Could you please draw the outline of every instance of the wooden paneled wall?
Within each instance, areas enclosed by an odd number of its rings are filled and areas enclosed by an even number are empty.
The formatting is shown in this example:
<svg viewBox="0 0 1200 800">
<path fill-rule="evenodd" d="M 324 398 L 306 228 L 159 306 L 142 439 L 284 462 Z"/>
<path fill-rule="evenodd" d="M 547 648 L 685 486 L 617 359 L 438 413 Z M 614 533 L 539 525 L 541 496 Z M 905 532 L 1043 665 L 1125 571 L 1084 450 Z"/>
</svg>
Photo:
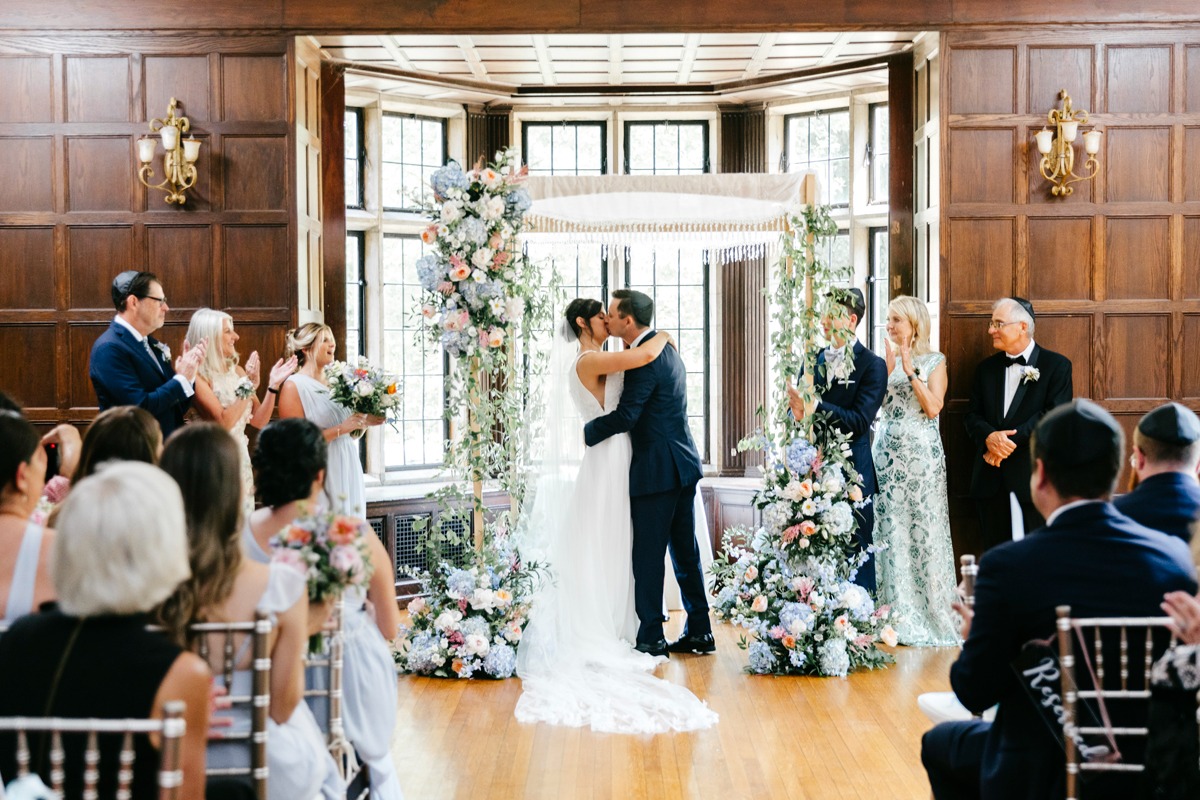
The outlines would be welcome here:
<svg viewBox="0 0 1200 800">
<path fill-rule="evenodd" d="M 992 351 L 986 328 L 992 299 L 1014 293 L 1032 299 L 1037 312 L 1036 341 L 1073 360 L 1075 396 L 1092 397 L 1114 413 L 1128 433 L 1144 412 L 1172 398 L 1200 410 L 1200 368 L 1194 354 L 1200 346 L 1200 30 L 1178 27 L 1157 29 L 1040 30 L 953 32 L 943 37 L 942 311 L 941 344 L 950 364 L 949 402 L 942 421 L 948 452 L 953 525 L 960 552 L 974 549 L 975 524 L 967 495 L 972 453 L 962 425 L 975 364 Z M 1068 90 L 1077 108 L 1087 109 L 1104 138 L 1096 180 L 1077 183 L 1070 198 L 1053 198 L 1038 169 L 1039 155 L 1031 134 L 1042 128 L 1061 88 Z"/>
<path fill-rule="evenodd" d="M 160 277 L 172 311 L 160 336 L 178 353 L 192 310 L 206 306 L 229 310 L 236 320 L 243 356 L 256 349 L 268 365 L 282 352 L 284 335 L 297 307 L 292 114 L 289 41 L 281 37 L 126 37 L 0 37 L 0 177 L 0 348 L 11 355 L 0 363 L 0 387 L 24 401 L 33 420 L 90 419 L 97 402 L 87 374 L 90 347 L 114 316 L 109 287 L 115 274 L 130 268 L 148 268 Z M 165 203 L 163 192 L 144 189 L 135 176 L 137 139 L 148 133 L 147 119 L 165 116 L 170 98 L 177 98 L 202 146 L 198 162 L 199 176 L 183 208 Z M 161 157 L 154 163 L 161 179 Z"/>
</svg>

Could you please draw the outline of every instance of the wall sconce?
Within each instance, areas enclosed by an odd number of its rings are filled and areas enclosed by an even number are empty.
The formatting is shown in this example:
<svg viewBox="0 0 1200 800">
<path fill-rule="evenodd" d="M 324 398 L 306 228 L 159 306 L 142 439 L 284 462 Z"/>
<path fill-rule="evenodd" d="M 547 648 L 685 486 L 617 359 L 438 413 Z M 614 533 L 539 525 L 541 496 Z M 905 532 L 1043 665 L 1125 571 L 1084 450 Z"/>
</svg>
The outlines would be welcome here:
<svg viewBox="0 0 1200 800">
<path fill-rule="evenodd" d="M 167 191 L 165 202 L 183 205 L 186 200 L 185 191 L 194 185 L 197 174 L 195 163 L 199 155 L 201 142 L 193 137 L 184 140 L 181 135 L 189 131 L 190 123 L 187 117 L 176 115 L 177 100 L 172 97 L 169 104 L 168 114 L 165 118 L 150 120 L 150 132 L 159 134 L 159 140 L 151 136 L 138 139 L 138 154 L 141 165 L 138 172 L 138 178 L 147 188 Z M 155 186 L 147 179 L 155 175 L 151 165 L 160 138 L 165 151 L 163 162 L 165 177 L 163 181 Z"/>
<path fill-rule="evenodd" d="M 1093 129 L 1083 133 L 1084 150 L 1088 156 L 1084 166 L 1088 173 L 1080 177 L 1073 172 L 1075 154 L 1073 145 L 1078 135 L 1080 126 L 1088 124 L 1089 116 L 1087 110 L 1073 110 L 1071 99 L 1064 88 L 1058 95 L 1063 102 L 1062 107 L 1048 111 L 1048 119 L 1054 130 L 1044 129 L 1034 134 L 1038 150 L 1042 156 L 1040 167 L 1043 177 L 1054 184 L 1051 191 L 1054 196 L 1067 196 L 1073 193 L 1073 189 L 1069 184 L 1079 181 L 1093 179 L 1098 170 L 1098 163 L 1095 155 L 1099 151 L 1101 133 Z"/>
</svg>

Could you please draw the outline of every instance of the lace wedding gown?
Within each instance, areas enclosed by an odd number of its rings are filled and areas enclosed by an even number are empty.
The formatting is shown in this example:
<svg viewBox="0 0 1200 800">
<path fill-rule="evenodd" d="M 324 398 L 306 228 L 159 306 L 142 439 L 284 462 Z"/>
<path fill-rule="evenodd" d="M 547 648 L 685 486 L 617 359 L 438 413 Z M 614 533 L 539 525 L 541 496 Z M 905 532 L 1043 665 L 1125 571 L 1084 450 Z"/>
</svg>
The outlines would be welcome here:
<svg viewBox="0 0 1200 800">
<path fill-rule="evenodd" d="M 561 530 L 549 531 L 547 553 L 553 581 L 539 591 L 519 648 L 517 672 L 524 686 L 515 711 L 518 721 L 590 728 L 596 731 L 635 734 L 702 729 L 717 723 L 717 715 L 687 689 L 653 676 L 653 669 L 665 660 L 637 652 L 631 645 L 637 631 L 631 559 L 632 537 L 628 480 L 632 448 L 628 434 L 618 434 L 585 451 L 579 466 Z M 568 395 L 585 423 L 617 405 L 623 384 L 623 374 L 608 375 L 603 408 L 571 369 Z"/>
<path fill-rule="evenodd" d="M 873 448 L 878 485 L 875 501 L 874 542 L 887 547 L 876 554 L 878 577 L 878 604 L 888 604 L 900 617 L 895 626 L 901 644 L 921 646 L 960 645 L 958 616 L 950 608 L 956 597 L 955 569 L 949 523 L 945 457 L 937 421 L 926 416 L 899 362 L 890 375 Z M 939 352 L 916 356 L 914 365 L 922 377 L 926 377 L 945 359 Z"/>
</svg>

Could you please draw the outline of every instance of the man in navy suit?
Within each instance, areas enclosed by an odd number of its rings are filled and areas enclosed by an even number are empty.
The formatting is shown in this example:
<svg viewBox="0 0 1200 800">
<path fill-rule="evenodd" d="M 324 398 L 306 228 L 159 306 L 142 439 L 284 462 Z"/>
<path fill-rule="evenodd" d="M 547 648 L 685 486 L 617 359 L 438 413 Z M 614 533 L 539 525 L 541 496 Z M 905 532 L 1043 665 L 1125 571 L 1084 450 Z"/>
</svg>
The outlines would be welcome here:
<svg viewBox="0 0 1200 800">
<path fill-rule="evenodd" d="M 1010 492 L 1015 494 L 1022 510 L 1024 531 L 1031 531 L 1044 523 L 1031 500 L 1029 486 L 1030 474 L 1029 437 L 1045 413 L 1072 399 L 1072 366 L 1066 357 L 1040 347 L 1033 340 L 1035 321 L 1032 303 L 1021 298 L 1002 298 L 994 303 L 988 331 L 997 352 L 979 364 L 974 378 L 964 425 L 976 448 L 969 494 L 976 500 L 984 551 L 1012 538 Z"/>
<path fill-rule="evenodd" d="M 956 696 L 968 710 L 978 713 L 999 704 L 994 723 L 977 720 L 941 723 L 924 735 L 921 755 L 936 799 L 959 798 L 1049 800 L 1064 797 L 1065 764 L 1059 729 L 1023 683 L 1018 659 L 1025 643 L 1055 637 L 1057 606 L 1068 605 L 1077 617 L 1159 617 L 1164 594 L 1171 591 L 1196 592 L 1196 573 L 1187 546 L 1178 539 L 1145 527 L 1119 513 L 1109 501 L 1119 471 L 1123 450 L 1123 433 L 1111 414 L 1082 398 L 1050 411 L 1032 435 L 1031 496 L 1047 525 L 1020 540 L 999 545 L 983 555 L 978 574 L 973 615 L 965 606 L 955 606 L 964 615 L 964 647 L 949 676 Z M 1102 784 L 1087 787 L 1106 795 L 1120 788 L 1107 776 Z"/>
<path fill-rule="evenodd" d="M 113 280 L 111 292 L 117 314 L 110 326 L 95 342 L 91 351 L 89 371 L 101 411 L 121 405 L 139 406 L 150 412 L 159 422 L 164 439 L 183 424 L 183 416 L 190 404 L 197 370 L 205 355 L 207 342 L 188 349 L 172 364 L 169 349 L 150 335 L 162 327 L 169 309 L 162 286 L 151 272 L 129 270 L 120 274 Z"/>
<path fill-rule="evenodd" d="M 661 656 L 671 652 L 708 653 L 715 651 L 705 586 L 695 532 L 694 501 L 698 482 L 702 476 L 701 461 L 687 422 L 686 371 L 675 347 L 666 347 L 655 361 L 645 367 L 627 372 L 618 408 L 585 424 L 585 444 L 593 447 L 614 434 L 629 432 L 632 446 L 629 487 L 633 536 L 632 560 L 635 586 L 635 607 L 640 622 L 636 646 L 639 651 Z M 649 326 L 653 317 L 653 300 L 642 292 L 627 289 L 615 291 L 607 320 L 609 332 L 633 348 L 656 334 Z M 663 633 L 663 604 L 665 555 L 669 550 L 687 618 L 682 638 L 669 645 Z"/>
<path fill-rule="evenodd" d="M 871 453 L 870 430 L 886 394 L 888 377 L 885 361 L 864 346 L 855 336 L 855 330 L 865 311 L 865 301 L 861 290 L 851 289 L 841 297 L 847 315 L 838 319 L 824 319 L 827 338 L 838 348 L 844 347 L 847 340 L 853 340 L 853 368 L 847 374 L 831 361 L 830 352 L 835 353 L 834 359 L 841 355 L 841 350 L 825 351 L 818 355 L 814 387 L 820 398 L 815 407 L 816 412 L 829 414 L 839 430 L 850 435 L 851 459 L 855 469 L 861 476 L 863 497 L 868 500 L 877 490 L 876 474 Z M 868 503 L 855 511 L 858 523 L 854 544 L 864 551 L 873 544 L 874 503 Z M 872 592 L 876 590 L 875 559 L 872 555 L 859 569 L 855 578 L 855 582 Z M 789 386 L 789 402 L 793 416 L 800 418 L 812 409 L 805 408 L 802 396 L 797 389 Z"/>
<path fill-rule="evenodd" d="M 1189 409 L 1177 403 L 1169 403 L 1148 413 L 1139 423 L 1135 431 L 1131 463 L 1138 477 L 1138 485 L 1133 491 L 1113 500 L 1118 510 L 1147 527 L 1176 536 L 1187 542 L 1191 541 L 1191 527 L 1200 512 L 1200 483 L 1197 479 L 1197 469 L 1200 462 L 1200 418 Z"/>
</svg>

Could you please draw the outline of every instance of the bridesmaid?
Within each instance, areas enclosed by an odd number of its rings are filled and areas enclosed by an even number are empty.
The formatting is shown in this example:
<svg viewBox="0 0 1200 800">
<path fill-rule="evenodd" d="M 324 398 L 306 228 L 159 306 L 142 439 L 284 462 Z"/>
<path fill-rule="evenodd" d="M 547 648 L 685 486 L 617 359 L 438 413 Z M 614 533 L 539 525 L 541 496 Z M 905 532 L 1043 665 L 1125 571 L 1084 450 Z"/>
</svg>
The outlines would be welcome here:
<svg viewBox="0 0 1200 800">
<path fill-rule="evenodd" d="M 279 404 L 281 418 L 304 417 L 315 423 L 322 429 L 329 446 L 325 485 L 325 498 L 330 508 L 348 515 L 366 518 L 364 476 L 357 443 L 349 434 L 384 423 L 383 417 L 354 413 L 332 401 L 323 368 L 334 360 L 335 344 L 334 334 L 328 326 L 316 323 L 308 323 L 287 333 L 288 355 L 297 358 L 298 370 L 282 385 Z"/>
<path fill-rule="evenodd" d="M 958 619 L 951 609 L 956 586 L 948 510 L 945 458 L 937 421 L 947 389 L 947 369 L 943 354 L 930 350 L 930 317 L 923 301 L 909 296 L 898 296 L 888 306 L 885 362 L 889 373 L 888 386 L 873 447 L 873 457 L 880 487 L 875 497 L 875 542 L 886 547 L 878 553 L 878 603 L 890 605 L 900 618 L 895 627 L 902 645 L 945 646 L 960 644 Z"/>
</svg>

